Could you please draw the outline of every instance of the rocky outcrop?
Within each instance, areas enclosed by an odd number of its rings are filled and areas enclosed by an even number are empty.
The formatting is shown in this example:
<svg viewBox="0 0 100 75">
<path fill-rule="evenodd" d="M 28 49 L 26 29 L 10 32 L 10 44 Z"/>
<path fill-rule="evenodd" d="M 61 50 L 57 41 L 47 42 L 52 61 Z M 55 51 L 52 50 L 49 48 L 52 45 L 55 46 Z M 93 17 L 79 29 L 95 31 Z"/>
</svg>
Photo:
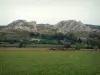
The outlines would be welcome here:
<svg viewBox="0 0 100 75">
<path fill-rule="evenodd" d="M 28 22 L 25 20 L 18 20 L 14 21 L 6 26 L 2 28 L 1 26 L 1 31 L 4 30 L 4 31 L 7 30 L 11 30 L 24 31 L 33 32 L 37 32 L 43 34 L 54 34 L 58 32 L 64 33 L 71 32 L 81 32 L 82 34 L 86 34 L 92 31 L 100 31 L 100 27 L 98 26 L 91 25 L 85 24 L 81 23 L 83 22 L 73 20 L 61 21 L 55 25 L 45 24 L 36 24 L 36 22 L 34 21 Z"/>
<path fill-rule="evenodd" d="M 38 23 L 37 28 L 38 33 L 45 34 L 52 34 L 56 33 L 56 30 L 54 29 L 54 25 L 46 24 L 39 24 Z"/>
<path fill-rule="evenodd" d="M 80 22 L 73 20 L 69 20 L 67 21 L 62 21 L 56 24 L 55 27 L 56 28 L 58 29 L 57 32 L 67 33 L 68 32 L 75 32 L 79 31 L 90 32 L 91 30 L 92 29 L 88 26 L 84 24 L 79 21 Z"/>
<path fill-rule="evenodd" d="M 24 20 L 17 20 L 7 25 L 5 29 L 7 30 L 12 29 L 10 30 L 14 29 L 13 30 L 26 31 L 33 32 L 37 32 L 37 26 L 36 28 L 37 25 L 35 21 L 28 22 Z"/>
</svg>

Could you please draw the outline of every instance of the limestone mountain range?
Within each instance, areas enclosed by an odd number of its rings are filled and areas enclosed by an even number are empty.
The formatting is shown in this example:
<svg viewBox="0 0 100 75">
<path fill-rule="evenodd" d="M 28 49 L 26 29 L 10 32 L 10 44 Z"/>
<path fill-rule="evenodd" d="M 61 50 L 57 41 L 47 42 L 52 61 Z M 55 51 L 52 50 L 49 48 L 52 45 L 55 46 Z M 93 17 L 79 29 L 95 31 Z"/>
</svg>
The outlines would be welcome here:
<svg viewBox="0 0 100 75">
<path fill-rule="evenodd" d="M 83 23 L 79 21 L 71 20 L 61 21 L 54 25 L 46 24 L 38 24 L 34 21 L 29 22 L 25 20 L 17 20 L 15 21 L 14 21 L 11 23 L 1 28 L 0 29 L 1 30 L 6 30 L 4 31 L 8 30 L 12 30 L 23 31 L 34 32 L 43 33 L 41 34 L 48 33 L 46 34 L 51 33 L 55 33 L 59 32 L 63 33 L 72 32 L 87 32 L 96 31 L 94 30 L 99 31 L 100 29 L 98 28 L 99 26 L 96 28 L 96 26 L 87 24 L 83 24 Z"/>
</svg>

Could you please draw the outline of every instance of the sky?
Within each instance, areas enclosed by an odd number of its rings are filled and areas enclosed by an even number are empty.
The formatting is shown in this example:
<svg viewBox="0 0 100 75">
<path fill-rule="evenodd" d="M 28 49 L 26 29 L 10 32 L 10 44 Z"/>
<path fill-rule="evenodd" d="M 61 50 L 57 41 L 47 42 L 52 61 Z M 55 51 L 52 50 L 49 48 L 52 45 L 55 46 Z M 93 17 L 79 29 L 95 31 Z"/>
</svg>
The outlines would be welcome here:
<svg viewBox="0 0 100 75">
<path fill-rule="evenodd" d="M 60 21 L 65 20 L 72 20 L 81 21 L 86 24 L 89 24 L 100 25 L 100 0 L 0 0 L 0 25 L 6 25 L 15 20 L 21 19 L 29 21 L 36 21 L 38 23 L 44 23 L 55 24 Z"/>
</svg>

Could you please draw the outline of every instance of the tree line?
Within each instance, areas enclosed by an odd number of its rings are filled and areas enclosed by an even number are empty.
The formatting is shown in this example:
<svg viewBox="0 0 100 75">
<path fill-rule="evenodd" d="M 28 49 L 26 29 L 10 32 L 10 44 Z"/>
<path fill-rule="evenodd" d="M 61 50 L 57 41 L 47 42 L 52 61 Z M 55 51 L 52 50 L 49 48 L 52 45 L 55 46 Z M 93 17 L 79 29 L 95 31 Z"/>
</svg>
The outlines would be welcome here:
<svg viewBox="0 0 100 75">
<path fill-rule="evenodd" d="M 90 48 L 94 48 L 94 47 L 98 48 L 96 47 L 100 48 L 100 34 L 97 32 L 92 32 L 88 34 L 90 35 L 86 38 L 82 37 L 84 38 L 78 37 L 77 37 L 72 33 L 63 34 L 63 33 L 48 34 L 43 34 L 30 32 L 28 36 L 28 38 L 23 37 L 25 38 L 13 39 L 7 39 L 7 38 L 5 33 L 2 33 L 0 38 L 0 42 L 8 42 L 9 44 L 13 44 L 17 42 L 19 43 L 19 47 L 22 47 L 24 45 L 33 43 L 36 44 L 60 44 L 61 45 L 65 43 L 70 43 L 72 45 L 84 45 L 86 49 L 87 47 L 89 49 Z M 34 40 L 29 40 L 32 38 L 36 38 L 40 39 L 40 41 Z"/>
</svg>

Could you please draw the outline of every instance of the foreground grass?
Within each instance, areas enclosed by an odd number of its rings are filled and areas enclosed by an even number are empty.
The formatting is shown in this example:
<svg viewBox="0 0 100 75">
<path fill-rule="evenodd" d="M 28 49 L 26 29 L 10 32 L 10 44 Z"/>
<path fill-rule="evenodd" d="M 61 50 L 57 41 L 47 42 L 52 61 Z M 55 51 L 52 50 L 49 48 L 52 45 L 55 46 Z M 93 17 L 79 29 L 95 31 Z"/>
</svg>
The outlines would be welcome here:
<svg viewBox="0 0 100 75">
<path fill-rule="evenodd" d="M 75 51 L 37 51 L 35 50 L 36 51 L 29 50 L 31 51 L 26 50 L 22 51 L 24 50 L 19 51 L 15 50 L 14 51 L 10 50 L 11 51 L 4 50 L 6 51 L 1 50 L 0 53 L 0 75 L 100 75 L 100 52 L 91 52 Z"/>
</svg>

